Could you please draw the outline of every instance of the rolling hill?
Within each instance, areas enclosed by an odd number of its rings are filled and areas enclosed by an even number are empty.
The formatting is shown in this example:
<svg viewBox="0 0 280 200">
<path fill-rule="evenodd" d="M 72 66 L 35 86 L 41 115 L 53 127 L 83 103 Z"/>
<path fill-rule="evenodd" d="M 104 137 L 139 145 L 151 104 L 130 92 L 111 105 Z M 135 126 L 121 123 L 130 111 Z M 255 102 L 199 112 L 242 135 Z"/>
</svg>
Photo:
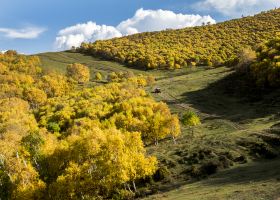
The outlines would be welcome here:
<svg viewBox="0 0 280 200">
<path fill-rule="evenodd" d="M 19 199 L 147 199 L 217 200 L 230 199 L 259 200 L 263 199 L 275 200 L 280 198 L 280 34 L 280 8 L 258 14 L 212 25 L 208 24 L 198 27 L 137 34 L 115 39 L 94 42 L 90 44 L 82 43 L 81 47 L 62 52 L 48 52 L 35 55 L 22 55 L 12 49 L 0 54 L 0 200 Z"/>
<path fill-rule="evenodd" d="M 196 65 L 217 66 L 226 63 L 231 63 L 235 61 L 239 52 L 244 48 L 253 48 L 259 43 L 274 37 L 276 33 L 280 31 L 280 9 L 277 9 L 261 13 L 254 16 L 249 16 L 212 25 L 206 25 L 198 27 L 180 29 L 178 30 L 169 30 L 157 32 L 150 32 L 132 35 L 125 37 L 102 41 L 97 41 L 93 43 L 84 43 L 76 51 L 109 60 L 113 60 L 123 64 L 141 69 L 170 69 L 179 68 L 188 65 Z"/>
</svg>

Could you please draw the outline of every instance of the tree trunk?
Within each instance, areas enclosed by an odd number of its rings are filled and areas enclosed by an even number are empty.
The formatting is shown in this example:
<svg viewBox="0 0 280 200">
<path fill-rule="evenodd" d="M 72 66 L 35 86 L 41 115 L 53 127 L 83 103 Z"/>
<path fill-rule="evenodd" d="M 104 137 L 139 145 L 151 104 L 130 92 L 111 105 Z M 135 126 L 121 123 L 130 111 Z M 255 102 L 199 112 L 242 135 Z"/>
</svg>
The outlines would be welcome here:
<svg viewBox="0 0 280 200">
<path fill-rule="evenodd" d="M 158 140 L 156 138 L 154 142 L 155 146 L 159 145 L 158 144 Z"/>
<path fill-rule="evenodd" d="M 177 144 L 176 139 L 173 135 L 172 137 L 174 144 Z"/>
<path fill-rule="evenodd" d="M 132 191 L 129 184 L 127 184 L 127 186 L 130 192 L 132 192 Z"/>
<path fill-rule="evenodd" d="M 137 187 L 136 189 L 135 181 L 132 181 L 133 185 L 134 191 L 137 192 Z"/>
</svg>

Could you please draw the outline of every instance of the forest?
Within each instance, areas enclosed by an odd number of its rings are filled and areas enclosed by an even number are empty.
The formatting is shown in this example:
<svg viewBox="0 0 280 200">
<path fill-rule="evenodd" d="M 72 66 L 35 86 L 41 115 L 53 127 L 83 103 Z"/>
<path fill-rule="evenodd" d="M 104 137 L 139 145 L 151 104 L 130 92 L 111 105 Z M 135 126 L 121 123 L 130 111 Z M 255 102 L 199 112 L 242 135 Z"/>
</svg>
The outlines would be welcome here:
<svg viewBox="0 0 280 200">
<path fill-rule="evenodd" d="M 1 91 L 0 108 L 0 128 L 1 132 L 0 149 L 0 181 L 1 185 L 0 194 L 0 199 L 66 199 L 107 198 L 115 196 L 123 197 L 133 195 L 137 188 L 135 182 L 152 176 L 158 170 L 158 160 L 153 156 L 147 155 L 144 146 L 149 144 L 156 145 L 159 140 L 170 137 L 175 141 L 180 134 L 180 124 L 177 116 L 172 114 L 165 103 L 154 101 L 142 88 L 148 84 L 146 77 L 125 73 L 113 73 L 108 77 L 109 81 L 106 85 L 89 85 L 89 71 L 87 67 L 81 64 L 75 63 L 68 66 L 66 75 L 54 73 L 44 73 L 40 67 L 39 57 L 19 55 L 14 51 L 8 51 L 0 56 Z"/>
<path fill-rule="evenodd" d="M 89 68 L 85 64 L 75 63 L 67 64 L 65 74 L 42 69 L 39 57 L 21 55 L 12 50 L 0 55 L 0 85 L 1 89 L 0 104 L 0 126 L 1 134 L 0 147 L 1 151 L 0 158 L 0 199 L 130 199 L 142 195 L 138 188 L 148 188 L 151 182 L 166 180 L 170 172 L 166 166 L 165 161 L 146 151 L 149 146 L 158 146 L 160 141 L 167 139 L 173 142 L 175 148 L 179 137 L 181 141 L 181 126 L 189 127 L 187 138 L 191 143 L 194 139 L 195 135 L 193 127 L 202 124 L 199 116 L 194 111 L 189 111 L 180 116 L 172 113 L 166 103 L 155 101 L 147 92 L 147 88 L 154 87 L 156 80 L 152 75 L 135 75 L 132 71 L 112 72 L 106 75 L 96 72 L 92 78 Z M 239 56 L 239 62 L 235 67 L 237 73 L 242 73 L 255 82 L 255 87 L 266 88 L 278 88 L 280 69 L 279 61 L 280 51 L 280 39 L 277 35 L 275 38 L 260 44 L 256 50 L 246 49 Z M 244 162 L 246 154 L 242 153 L 241 156 L 234 156 L 239 150 L 233 154 L 230 146 L 220 152 L 211 150 L 206 147 L 199 145 L 198 149 L 187 149 L 192 152 L 185 158 L 191 167 L 186 171 L 194 178 L 204 177 L 216 172 L 220 168 L 227 168 L 234 163 Z M 253 150 L 257 152 L 265 151 L 264 156 L 272 157 L 276 155 L 270 144 L 252 137 L 243 141 L 242 148 L 250 149 L 255 145 L 260 145 L 261 150 Z M 179 163 L 185 164 L 180 159 Z"/>
<path fill-rule="evenodd" d="M 204 25 L 199 27 L 187 28 L 175 30 L 169 30 L 157 32 L 150 32 L 132 35 L 125 37 L 102 41 L 97 41 L 93 43 L 82 43 L 81 47 L 76 49 L 76 51 L 91 55 L 100 57 L 104 59 L 116 61 L 132 67 L 140 69 L 177 69 L 186 66 L 194 66 L 198 65 L 209 66 L 219 66 L 224 64 L 229 65 L 238 63 L 238 55 L 241 50 L 248 47 L 253 48 L 258 44 L 274 37 L 276 33 L 280 31 L 280 9 L 274 9 L 276 10 L 266 11 L 256 15 L 241 18 L 212 25 Z"/>
<path fill-rule="evenodd" d="M 144 33 L 91 43 L 83 43 L 79 48 L 61 52 L 50 52 L 33 55 L 22 55 L 12 49 L 0 54 L 0 200 L 19 200 L 42 199 L 46 200 L 83 199 L 90 200 L 119 199 L 192 199 L 277 199 L 280 194 L 280 148 L 280 8 L 250 16 L 213 25 L 206 24 L 198 27 Z"/>
</svg>

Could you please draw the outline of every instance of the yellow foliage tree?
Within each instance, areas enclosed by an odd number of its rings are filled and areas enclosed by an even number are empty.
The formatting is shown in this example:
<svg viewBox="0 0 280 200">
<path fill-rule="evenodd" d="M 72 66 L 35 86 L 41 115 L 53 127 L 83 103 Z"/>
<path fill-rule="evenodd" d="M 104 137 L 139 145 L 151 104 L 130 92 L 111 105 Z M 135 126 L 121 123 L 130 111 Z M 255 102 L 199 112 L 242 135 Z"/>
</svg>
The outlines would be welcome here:
<svg viewBox="0 0 280 200">
<path fill-rule="evenodd" d="M 33 115 L 30 114 L 29 106 L 27 102 L 17 98 L 0 99 L 0 128 L 1 132 L 0 147 L 0 177 L 1 187 L 0 198 L 7 199 L 5 198 L 18 199 L 31 199 L 42 198 L 43 192 L 45 188 L 44 182 L 39 179 L 39 175 L 35 168 L 31 164 L 29 157 L 29 155 L 21 145 L 22 139 L 29 134 L 29 132 L 37 129 L 36 122 Z M 7 189 L 9 191 L 2 191 L 2 187 Z"/>
<path fill-rule="evenodd" d="M 184 125 L 189 126 L 192 130 L 192 136 L 193 134 L 193 127 L 194 127 L 201 124 L 199 117 L 196 115 L 197 114 L 191 111 L 188 112 L 183 115 L 182 121 Z"/>
<path fill-rule="evenodd" d="M 98 71 L 95 75 L 95 79 L 98 81 L 101 81 L 102 79 L 103 78 L 101 73 L 99 72 Z"/>
<path fill-rule="evenodd" d="M 41 89 L 50 97 L 61 96 L 65 94 L 71 90 L 72 85 L 65 76 L 59 74 L 53 73 L 47 75 L 44 75 L 42 78 L 39 84 L 40 89 Z"/>
<path fill-rule="evenodd" d="M 85 83 L 89 81 L 90 77 L 90 72 L 88 67 L 79 63 L 75 63 L 67 66 L 67 76 L 80 83 Z"/>
</svg>

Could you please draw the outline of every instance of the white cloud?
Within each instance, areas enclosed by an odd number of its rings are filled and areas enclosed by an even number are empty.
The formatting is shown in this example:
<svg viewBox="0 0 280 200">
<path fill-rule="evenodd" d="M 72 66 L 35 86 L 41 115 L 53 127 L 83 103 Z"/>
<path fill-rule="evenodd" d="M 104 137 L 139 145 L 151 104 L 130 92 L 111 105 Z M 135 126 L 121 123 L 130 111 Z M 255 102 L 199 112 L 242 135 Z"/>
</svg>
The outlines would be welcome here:
<svg viewBox="0 0 280 200">
<path fill-rule="evenodd" d="M 83 42 L 90 42 L 101 39 L 109 39 L 115 37 L 119 37 L 123 35 L 115 28 L 116 27 L 103 25 L 98 25 L 94 22 L 89 21 L 89 22 L 83 24 L 79 24 L 60 30 L 56 39 L 55 43 L 55 47 L 59 49 L 68 49 L 72 47 L 73 46 L 77 47 L 78 46 Z"/>
<path fill-rule="evenodd" d="M 60 49 L 68 49 L 73 46 L 77 47 L 83 42 L 93 42 L 97 40 L 107 39 L 143 32 L 154 31 L 158 31 L 166 29 L 175 29 L 194 26 L 198 26 L 204 23 L 210 22 L 211 24 L 215 23 L 215 20 L 209 16 L 191 15 L 177 14 L 171 11 L 163 10 L 146 10 L 142 9 L 138 9 L 133 17 L 121 22 L 116 27 L 104 25 L 98 25 L 94 22 L 89 21 L 89 22 L 83 24 L 79 24 L 60 30 L 56 39 L 55 44 L 55 48 Z"/>
<path fill-rule="evenodd" d="M 122 22 L 116 28 L 121 31 L 121 33 L 125 35 L 133 33 L 153 31 L 158 31 L 163 30 L 168 28 L 172 29 L 176 29 L 201 25 L 204 22 L 208 22 L 215 23 L 215 20 L 209 16 L 191 15 L 177 14 L 171 11 L 163 10 L 145 10 L 141 9 L 137 10 L 133 17 Z"/>
<path fill-rule="evenodd" d="M 261 11 L 271 9 L 280 6 L 280 0 L 204 0 L 194 4 L 194 7 L 198 10 L 213 11 L 213 10 L 223 14 L 223 15 L 228 16 L 235 17 L 239 17 L 242 15 L 249 15 L 257 13 Z"/>
<path fill-rule="evenodd" d="M 32 39 L 36 38 L 42 33 L 45 31 L 46 31 L 46 29 L 41 27 L 28 27 L 20 29 L 5 28 L 1 28 L 0 26 L 0 33 L 4 34 L 5 37 L 15 39 Z"/>
<path fill-rule="evenodd" d="M 8 50 L 0 50 L 0 53 L 3 54 Z"/>
</svg>

